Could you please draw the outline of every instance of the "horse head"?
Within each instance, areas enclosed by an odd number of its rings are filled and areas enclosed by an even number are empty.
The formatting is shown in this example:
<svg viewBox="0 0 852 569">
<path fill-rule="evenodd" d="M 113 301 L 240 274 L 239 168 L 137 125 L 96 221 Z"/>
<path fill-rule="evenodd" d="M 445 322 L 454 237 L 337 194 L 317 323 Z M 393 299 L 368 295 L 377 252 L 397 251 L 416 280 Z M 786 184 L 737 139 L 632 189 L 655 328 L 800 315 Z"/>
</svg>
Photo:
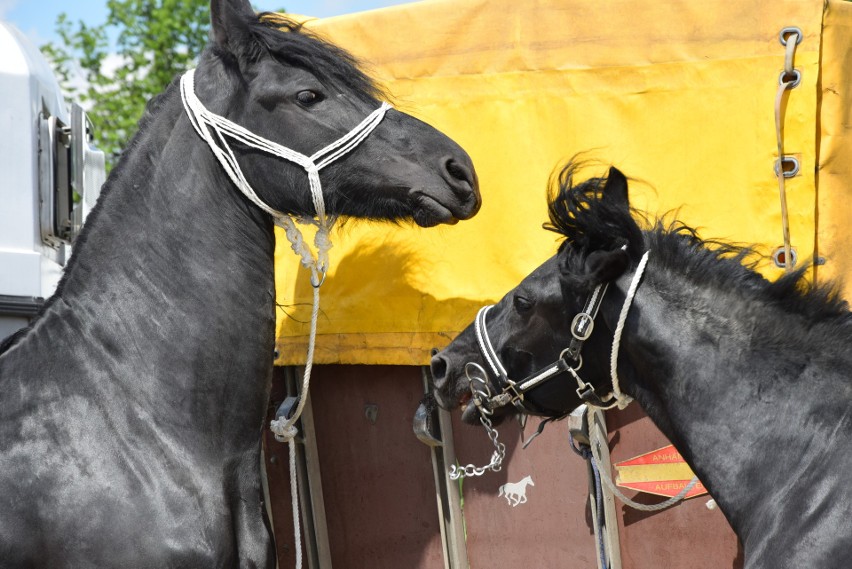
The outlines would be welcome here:
<svg viewBox="0 0 852 569">
<path fill-rule="evenodd" d="M 561 417 L 583 403 L 576 378 L 565 370 L 569 366 L 603 398 L 609 389 L 609 348 L 613 338 L 612 309 L 602 311 L 603 318 L 577 319 L 576 315 L 601 308 L 600 286 L 622 277 L 641 255 L 644 246 L 642 232 L 631 216 L 625 176 L 613 167 L 606 178 L 593 178 L 574 187 L 573 181 L 576 165 L 569 162 L 552 185 L 549 200 L 550 223 L 544 228 L 560 233 L 565 239 L 557 253 L 536 269 L 495 305 L 482 310 L 474 323 L 469 326 L 443 350 L 434 355 L 431 362 L 435 399 L 446 408 L 461 405 L 463 422 L 478 425 L 481 410 L 471 402 L 471 383 L 487 383 L 490 394 L 507 394 L 503 401 L 493 397 L 492 422 L 496 423 L 519 410 L 525 413 L 551 417 Z M 533 387 L 518 396 L 518 388 L 508 388 L 509 384 L 522 385 L 526 379 Z M 612 298 L 620 293 L 611 290 L 608 304 L 618 308 Z M 585 338 L 578 345 L 571 346 L 577 335 Z M 590 302 L 597 294 L 596 307 L 590 308 Z M 515 405 L 507 404 L 510 397 Z"/>
<path fill-rule="evenodd" d="M 208 110 L 273 143 L 286 141 L 286 147 L 308 158 L 348 134 L 381 106 L 382 91 L 358 66 L 353 56 L 305 29 L 298 23 L 279 14 L 255 14 L 247 0 L 213 0 L 211 4 L 211 48 L 202 55 L 195 76 L 194 93 Z M 475 171 L 468 155 L 453 141 L 425 123 L 391 108 L 378 118 L 378 125 L 335 161 L 321 167 L 322 193 L 327 214 L 396 221 L 411 219 L 423 227 L 471 218 L 478 210 L 481 202 Z M 258 197 L 274 211 L 310 217 L 318 214 L 305 169 L 276 155 L 238 144 L 232 153 Z"/>
</svg>

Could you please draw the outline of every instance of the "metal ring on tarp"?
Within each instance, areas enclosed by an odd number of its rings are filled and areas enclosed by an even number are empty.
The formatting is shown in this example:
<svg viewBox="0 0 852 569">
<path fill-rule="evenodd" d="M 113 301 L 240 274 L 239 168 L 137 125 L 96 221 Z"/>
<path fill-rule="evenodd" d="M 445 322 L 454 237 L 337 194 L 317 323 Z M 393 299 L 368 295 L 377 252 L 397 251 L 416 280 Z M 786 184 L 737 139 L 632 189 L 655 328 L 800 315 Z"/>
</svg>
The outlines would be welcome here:
<svg viewBox="0 0 852 569">
<path fill-rule="evenodd" d="M 803 38 L 803 34 L 800 28 L 795 26 L 789 26 L 782 29 L 779 34 L 779 40 L 782 45 L 786 47 L 788 40 L 788 36 L 796 35 L 796 45 L 800 44 Z"/>
<path fill-rule="evenodd" d="M 773 261 L 777 267 L 782 268 L 788 268 L 785 262 L 786 260 L 785 248 L 783 246 L 777 248 L 772 255 Z M 791 262 L 790 267 L 794 267 L 797 263 L 797 253 L 795 249 L 791 247 L 790 252 L 790 256 Z"/>
<path fill-rule="evenodd" d="M 791 178 L 796 176 L 800 170 L 800 165 L 799 161 L 795 156 L 785 155 L 780 160 L 776 160 L 775 163 L 774 170 L 776 177 L 783 173 L 784 178 Z M 782 167 L 787 164 L 792 165 L 788 168 Z"/>
<path fill-rule="evenodd" d="M 799 69 L 794 68 L 789 72 L 785 70 L 780 73 L 779 78 L 779 85 L 782 85 L 786 83 L 786 88 L 791 89 L 797 87 L 801 83 L 802 75 Z M 788 77 L 792 74 L 793 78 L 791 81 Z"/>
</svg>

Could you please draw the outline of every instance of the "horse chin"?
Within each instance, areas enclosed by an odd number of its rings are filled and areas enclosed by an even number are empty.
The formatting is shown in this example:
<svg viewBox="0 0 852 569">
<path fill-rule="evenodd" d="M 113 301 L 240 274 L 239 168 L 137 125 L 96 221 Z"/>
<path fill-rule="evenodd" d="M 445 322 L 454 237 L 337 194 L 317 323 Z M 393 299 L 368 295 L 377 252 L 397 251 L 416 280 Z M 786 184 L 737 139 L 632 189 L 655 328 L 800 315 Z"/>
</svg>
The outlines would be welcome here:
<svg viewBox="0 0 852 569">
<path fill-rule="evenodd" d="M 416 199 L 413 207 L 412 216 L 417 225 L 426 228 L 442 224 L 447 224 L 452 225 L 457 224 L 459 220 L 450 209 L 431 196 L 420 194 Z"/>
<path fill-rule="evenodd" d="M 453 193 L 426 188 L 418 188 L 412 190 L 410 194 L 410 200 L 412 211 L 412 216 L 415 222 L 422 227 L 431 227 L 441 224 L 454 225 L 460 221 L 469 219 L 477 213 L 482 202 L 478 199 L 462 201 Z"/>
</svg>

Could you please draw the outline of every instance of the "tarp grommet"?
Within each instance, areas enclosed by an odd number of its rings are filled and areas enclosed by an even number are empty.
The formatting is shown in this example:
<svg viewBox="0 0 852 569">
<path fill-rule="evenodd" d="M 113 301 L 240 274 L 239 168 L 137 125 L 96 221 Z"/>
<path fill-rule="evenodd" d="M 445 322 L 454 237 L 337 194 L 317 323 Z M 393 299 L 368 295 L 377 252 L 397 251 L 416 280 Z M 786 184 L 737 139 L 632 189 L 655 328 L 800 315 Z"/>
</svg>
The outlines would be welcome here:
<svg viewBox="0 0 852 569">
<path fill-rule="evenodd" d="M 786 47 L 789 37 L 795 35 L 796 37 L 796 45 L 800 44 L 803 38 L 803 34 L 800 28 L 795 26 L 789 26 L 782 29 L 779 34 L 779 40 L 782 45 Z"/>
</svg>

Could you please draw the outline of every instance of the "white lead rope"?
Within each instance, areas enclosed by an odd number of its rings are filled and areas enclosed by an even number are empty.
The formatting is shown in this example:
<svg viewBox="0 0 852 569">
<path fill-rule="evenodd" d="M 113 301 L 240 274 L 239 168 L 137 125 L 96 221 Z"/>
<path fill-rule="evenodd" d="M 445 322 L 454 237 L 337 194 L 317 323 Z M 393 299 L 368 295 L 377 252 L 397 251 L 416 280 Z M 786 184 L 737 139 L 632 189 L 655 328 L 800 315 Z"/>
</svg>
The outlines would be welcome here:
<svg viewBox="0 0 852 569">
<path fill-rule="evenodd" d="M 182 101 L 193 128 L 207 144 L 231 180 L 248 199 L 263 211 L 271 215 L 275 224 L 283 229 L 295 253 L 300 256 L 302 265 L 310 270 L 313 289 L 313 303 L 304 376 L 297 408 L 290 418 L 273 419 L 269 425 L 277 440 L 289 443 L 292 506 L 295 536 L 296 568 L 300 569 L 302 564 L 295 449 L 296 423 L 302 413 L 307 398 L 314 354 L 319 302 L 319 288 L 323 283 L 329 266 L 328 252 L 332 245 L 328 234 L 335 218 L 330 220 L 325 209 L 319 171 L 356 147 L 378 126 L 391 106 L 384 102 L 345 135 L 310 156 L 305 155 L 262 137 L 227 119 L 208 110 L 195 94 L 194 69 L 190 69 L 181 77 L 180 86 Z M 245 177 L 228 142 L 228 138 L 297 164 L 306 170 L 317 219 L 301 218 L 299 222 L 312 224 L 317 227 L 315 242 L 318 254 L 314 257 L 292 217 L 269 206 L 259 197 Z"/>
<path fill-rule="evenodd" d="M 606 439 L 602 440 L 599 432 L 593 421 L 593 411 L 590 406 L 588 410 L 590 438 L 592 450 L 592 459 L 596 462 L 600 477 L 612 494 L 619 498 L 623 503 L 635 509 L 643 511 L 658 511 L 669 507 L 683 500 L 699 481 L 697 476 L 693 477 L 687 485 L 676 495 L 660 503 L 649 505 L 639 503 L 625 496 L 611 479 L 608 473 L 602 466 L 600 454 L 600 445 L 606 444 Z M 620 313 L 614 333 L 610 362 L 611 380 L 613 388 L 612 394 L 619 409 L 623 409 L 634 400 L 621 391 L 619 379 L 617 372 L 617 364 L 621 338 L 628 314 L 649 259 L 650 249 L 644 253 L 639 263 L 626 293 L 626 297 Z"/>
<path fill-rule="evenodd" d="M 602 435 L 594 421 L 594 411 L 590 406 L 587 411 L 588 419 L 590 444 L 592 453 L 591 459 L 595 464 L 601 479 L 609 491 L 623 503 L 628 506 L 641 511 L 651 512 L 665 509 L 674 505 L 686 498 L 690 491 L 698 484 L 699 480 L 697 476 L 693 477 L 678 494 L 662 502 L 651 504 L 642 504 L 627 497 L 617 486 L 610 476 L 608 468 L 604 468 L 604 462 L 601 457 L 601 445 L 607 445 L 606 438 L 601 436 Z"/>
<path fill-rule="evenodd" d="M 620 383 L 617 371 L 617 364 L 621 338 L 628 314 L 643 274 L 650 256 L 650 250 L 647 250 L 642 257 L 638 264 L 625 298 L 614 333 L 610 361 L 611 380 L 613 389 L 612 395 L 615 397 L 617 405 L 619 409 L 624 409 L 633 399 L 629 396 L 623 393 L 620 388 Z"/>
</svg>

